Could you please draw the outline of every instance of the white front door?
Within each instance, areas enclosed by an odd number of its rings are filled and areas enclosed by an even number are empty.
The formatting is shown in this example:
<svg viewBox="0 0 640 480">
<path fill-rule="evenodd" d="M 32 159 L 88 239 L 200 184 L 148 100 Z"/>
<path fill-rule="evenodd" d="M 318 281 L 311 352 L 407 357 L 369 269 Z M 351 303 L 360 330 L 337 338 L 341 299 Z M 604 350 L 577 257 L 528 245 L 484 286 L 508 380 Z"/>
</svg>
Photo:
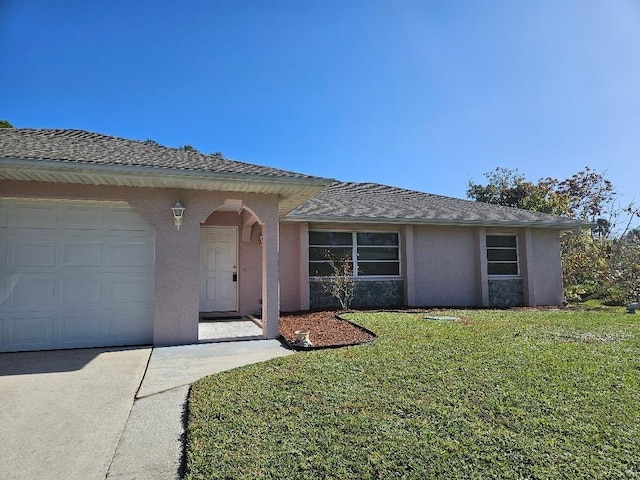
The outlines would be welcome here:
<svg viewBox="0 0 640 480">
<path fill-rule="evenodd" d="M 237 231 L 235 227 L 201 227 L 201 245 L 200 312 L 229 311 L 237 311 Z"/>
</svg>

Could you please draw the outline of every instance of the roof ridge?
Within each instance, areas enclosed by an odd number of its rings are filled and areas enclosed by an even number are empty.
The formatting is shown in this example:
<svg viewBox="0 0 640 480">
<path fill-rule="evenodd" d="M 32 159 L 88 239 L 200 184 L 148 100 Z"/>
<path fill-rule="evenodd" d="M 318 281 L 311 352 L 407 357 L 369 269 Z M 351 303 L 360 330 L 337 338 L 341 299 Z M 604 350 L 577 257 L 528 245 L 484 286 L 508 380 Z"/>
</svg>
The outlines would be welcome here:
<svg viewBox="0 0 640 480">
<path fill-rule="evenodd" d="M 194 147 L 194 150 L 185 150 L 184 146 L 174 147 L 163 144 L 155 140 L 150 138 L 142 140 L 138 139 L 132 139 L 116 135 L 92 131 L 83 129 L 65 128 L 21 128 L 13 128 L 10 130 L 19 131 L 39 132 L 48 133 L 74 133 L 81 134 L 88 137 L 98 137 L 108 139 L 112 139 L 135 144 L 142 144 L 151 148 L 159 148 L 171 150 L 183 151 L 188 154 L 195 154 L 207 157 L 215 157 L 238 162 L 237 160 L 228 159 L 218 152 L 214 153 L 207 153 L 201 152 Z"/>
</svg>

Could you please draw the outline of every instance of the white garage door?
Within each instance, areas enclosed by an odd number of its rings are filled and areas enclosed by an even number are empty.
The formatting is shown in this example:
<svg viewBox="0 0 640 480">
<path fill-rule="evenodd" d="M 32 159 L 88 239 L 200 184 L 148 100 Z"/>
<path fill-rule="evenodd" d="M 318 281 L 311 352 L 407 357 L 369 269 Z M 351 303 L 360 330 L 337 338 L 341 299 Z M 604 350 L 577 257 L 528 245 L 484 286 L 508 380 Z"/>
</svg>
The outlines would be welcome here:
<svg viewBox="0 0 640 480">
<path fill-rule="evenodd" d="M 143 344 L 151 343 L 153 336 L 154 264 L 154 230 L 138 212 L 124 203 L 0 199 L 0 351 L 12 351 Z"/>
</svg>

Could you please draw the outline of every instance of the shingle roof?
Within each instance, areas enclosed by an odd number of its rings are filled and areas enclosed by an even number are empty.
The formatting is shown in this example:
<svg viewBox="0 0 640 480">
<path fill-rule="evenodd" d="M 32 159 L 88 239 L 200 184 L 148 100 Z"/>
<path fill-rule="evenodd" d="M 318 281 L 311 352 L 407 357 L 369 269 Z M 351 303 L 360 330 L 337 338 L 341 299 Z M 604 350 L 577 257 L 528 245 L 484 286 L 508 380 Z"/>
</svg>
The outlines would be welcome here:
<svg viewBox="0 0 640 480">
<path fill-rule="evenodd" d="M 153 143 L 126 139 L 81 130 L 4 128 L 0 130 L 0 157 L 102 165 L 152 167 L 180 171 L 196 171 L 229 174 L 241 174 L 294 179 L 309 179 L 318 178 L 303 174 L 226 159 L 219 155 L 207 155 L 178 148 L 170 148 Z"/>
<path fill-rule="evenodd" d="M 328 222 L 334 221 L 349 222 L 363 222 L 441 224 L 510 225 L 536 225 L 563 228 L 575 228 L 584 224 L 573 219 L 513 208 L 493 205 L 415 191 L 372 183 L 353 183 L 335 182 L 295 209 L 286 216 L 286 220 Z"/>
<path fill-rule="evenodd" d="M 162 146 L 154 143 L 131 140 L 79 130 L 53 129 L 8 129 L 0 129 L 0 157 L 18 159 L 31 162 L 46 161 L 61 165 L 80 165 L 102 167 L 147 167 L 181 175 L 191 172 L 221 176 L 244 177 L 269 181 L 285 181 L 293 183 L 312 183 L 316 192 L 331 180 L 278 169 L 230 160 L 218 155 L 209 155 Z M 475 202 L 371 183 L 353 183 L 335 182 L 299 206 L 311 193 L 293 191 L 285 192 L 291 196 L 280 209 L 283 214 L 298 206 L 285 217 L 289 221 L 366 222 L 432 224 L 522 225 L 536 225 L 560 228 L 574 228 L 586 225 L 579 221 L 556 216 Z M 205 188 L 200 183 L 186 184 L 184 188 Z M 252 191 L 247 187 L 235 187 L 239 191 Z M 216 183 L 207 188 L 218 188 Z M 243 186 L 251 183 L 242 181 Z"/>
</svg>

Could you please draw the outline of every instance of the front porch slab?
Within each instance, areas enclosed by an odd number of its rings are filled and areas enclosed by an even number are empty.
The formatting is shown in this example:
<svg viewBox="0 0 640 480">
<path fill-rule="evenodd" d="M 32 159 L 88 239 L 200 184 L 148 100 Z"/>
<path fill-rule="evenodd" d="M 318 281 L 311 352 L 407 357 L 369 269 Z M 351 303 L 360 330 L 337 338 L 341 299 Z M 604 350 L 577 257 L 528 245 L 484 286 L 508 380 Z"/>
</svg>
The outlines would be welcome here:
<svg viewBox="0 0 640 480">
<path fill-rule="evenodd" d="M 263 339 L 263 329 L 247 317 L 242 319 L 224 320 L 204 321 L 200 321 L 198 327 L 199 334 L 198 335 L 199 342 L 208 342 L 224 340 L 239 339 Z"/>
</svg>

